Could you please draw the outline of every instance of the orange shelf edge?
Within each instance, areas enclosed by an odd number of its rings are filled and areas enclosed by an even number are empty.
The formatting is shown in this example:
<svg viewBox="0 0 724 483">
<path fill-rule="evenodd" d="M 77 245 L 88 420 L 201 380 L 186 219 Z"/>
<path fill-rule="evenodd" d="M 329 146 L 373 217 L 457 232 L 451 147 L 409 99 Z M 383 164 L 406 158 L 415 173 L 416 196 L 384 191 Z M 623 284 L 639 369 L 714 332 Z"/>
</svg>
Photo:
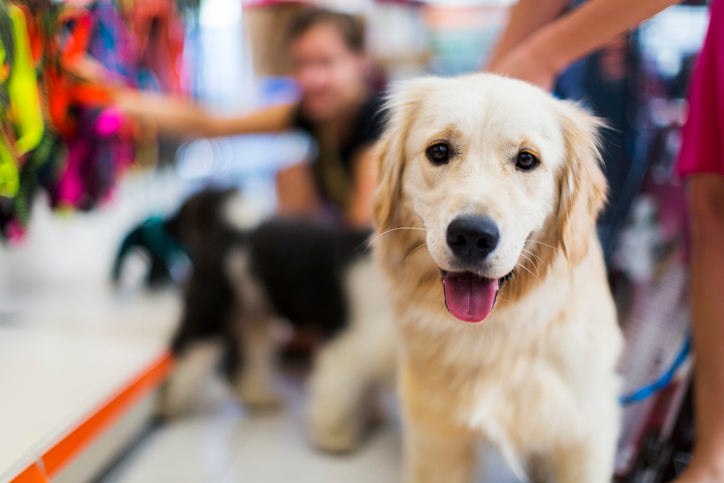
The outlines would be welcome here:
<svg viewBox="0 0 724 483">
<path fill-rule="evenodd" d="M 158 358 L 142 373 L 122 390 L 103 404 L 67 435 L 44 453 L 40 459 L 30 465 L 11 481 L 11 483 L 43 483 L 54 477 L 82 451 L 125 413 L 129 410 L 132 405 L 161 384 L 170 371 L 173 365 L 173 358 L 167 351 Z"/>
<path fill-rule="evenodd" d="M 12 480 L 12 483 L 45 483 L 49 481 L 49 480 L 45 472 L 38 463 L 33 463 L 24 470 L 17 476 Z"/>
</svg>

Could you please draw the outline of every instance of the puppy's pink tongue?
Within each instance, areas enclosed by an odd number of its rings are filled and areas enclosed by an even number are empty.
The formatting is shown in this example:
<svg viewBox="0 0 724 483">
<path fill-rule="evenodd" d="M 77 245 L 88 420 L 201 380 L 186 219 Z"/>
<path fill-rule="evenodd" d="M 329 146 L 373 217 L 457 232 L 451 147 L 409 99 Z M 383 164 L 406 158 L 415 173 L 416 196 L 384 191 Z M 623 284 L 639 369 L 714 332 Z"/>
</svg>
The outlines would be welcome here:
<svg viewBox="0 0 724 483">
<path fill-rule="evenodd" d="M 496 279 L 486 279 L 469 272 L 447 272 L 443 278 L 446 305 L 450 313 L 460 320 L 468 322 L 479 322 L 486 318 L 492 310 L 500 282 Z"/>
</svg>

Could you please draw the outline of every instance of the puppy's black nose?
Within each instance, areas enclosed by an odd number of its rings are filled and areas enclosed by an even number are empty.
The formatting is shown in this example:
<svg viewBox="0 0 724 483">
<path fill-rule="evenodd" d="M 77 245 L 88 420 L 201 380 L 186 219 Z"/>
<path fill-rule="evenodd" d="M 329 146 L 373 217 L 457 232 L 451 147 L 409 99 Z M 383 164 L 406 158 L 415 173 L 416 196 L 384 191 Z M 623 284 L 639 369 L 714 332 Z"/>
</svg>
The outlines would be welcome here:
<svg viewBox="0 0 724 483">
<path fill-rule="evenodd" d="M 495 223 L 490 219 L 486 217 L 475 215 L 464 215 L 456 218 L 449 224 L 447 231 L 447 244 L 456 256 L 467 261 L 480 261 L 486 258 L 497 246 L 499 239 L 499 231 Z"/>
</svg>

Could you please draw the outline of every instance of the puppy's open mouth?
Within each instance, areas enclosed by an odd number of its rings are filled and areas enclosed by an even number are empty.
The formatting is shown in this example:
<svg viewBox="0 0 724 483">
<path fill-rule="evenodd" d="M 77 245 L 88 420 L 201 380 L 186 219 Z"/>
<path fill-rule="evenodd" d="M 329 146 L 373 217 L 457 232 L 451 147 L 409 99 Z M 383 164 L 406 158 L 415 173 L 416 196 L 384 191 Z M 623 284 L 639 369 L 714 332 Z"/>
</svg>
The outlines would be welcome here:
<svg viewBox="0 0 724 483">
<path fill-rule="evenodd" d="M 446 307 L 451 314 L 462 321 L 474 323 L 482 321 L 489 315 L 493 308 L 496 300 L 498 291 L 512 275 L 513 271 L 499 279 L 491 279 L 482 277 L 470 272 L 450 272 L 440 269 L 444 290 Z"/>
</svg>

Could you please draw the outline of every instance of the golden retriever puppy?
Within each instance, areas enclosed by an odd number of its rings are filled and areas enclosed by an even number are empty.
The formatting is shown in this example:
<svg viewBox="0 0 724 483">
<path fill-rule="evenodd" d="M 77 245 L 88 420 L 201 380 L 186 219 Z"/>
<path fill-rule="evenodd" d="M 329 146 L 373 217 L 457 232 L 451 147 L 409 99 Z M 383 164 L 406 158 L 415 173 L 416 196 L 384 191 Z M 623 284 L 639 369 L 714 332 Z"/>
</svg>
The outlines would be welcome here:
<svg viewBox="0 0 724 483">
<path fill-rule="evenodd" d="M 473 477 L 475 444 L 480 438 L 497 446 L 512 466 L 536 479 L 575 483 L 605 482 L 611 479 L 619 420 L 615 366 L 622 343 L 595 227 L 595 218 L 605 203 L 606 181 L 599 164 L 596 132 L 601 123 L 580 109 L 524 82 L 487 74 L 477 74 L 449 79 L 425 78 L 402 84 L 390 99 L 390 122 L 380 144 L 380 179 L 375 198 L 376 255 L 387 275 L 402 336 L 400 383 L 404 419 L 405 471 L 408 482 L 467 482 Z"/>
</svg>

